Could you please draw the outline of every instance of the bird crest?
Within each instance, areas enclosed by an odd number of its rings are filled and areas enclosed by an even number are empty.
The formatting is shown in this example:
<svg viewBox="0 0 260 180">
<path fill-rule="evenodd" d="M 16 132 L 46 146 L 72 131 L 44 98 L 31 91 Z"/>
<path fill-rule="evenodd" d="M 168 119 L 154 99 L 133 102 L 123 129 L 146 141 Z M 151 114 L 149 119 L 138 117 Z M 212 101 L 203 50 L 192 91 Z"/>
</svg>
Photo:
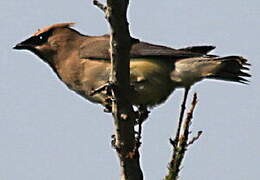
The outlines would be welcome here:
<svg viewBox="0 0 260 180">
<path fill-rule="evenodd" d="M 72 23 L 63 23 L 55 24 L 45 27 L 41 29 L 40 30 L 39 28 L 37 32 L 32 35 L 34 36 L 38 36 L 38 35 L 48 31 L 55 28 L 64 28 L 68 27 L 67 28 L 72 26 L 76 23 L 70 22 Z"/>
</svg>

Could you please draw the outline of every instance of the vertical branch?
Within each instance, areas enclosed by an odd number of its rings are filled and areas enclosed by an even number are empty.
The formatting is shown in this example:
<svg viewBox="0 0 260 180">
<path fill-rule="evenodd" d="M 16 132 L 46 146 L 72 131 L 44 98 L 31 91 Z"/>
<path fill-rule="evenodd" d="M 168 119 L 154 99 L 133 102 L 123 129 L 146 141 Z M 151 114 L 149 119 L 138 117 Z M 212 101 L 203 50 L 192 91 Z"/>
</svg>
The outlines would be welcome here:
<svg viewBox="0 0 260 180">
<path fill-rule="evenodd" d="M 131 48 L 131 39 L 127 19 L 127 11 L 129 0 L 107 0 L 107 6 L 105 6 L 98 1 L 94 0 L 93 3 L 105 12 L 106 17 L 110 25 L 111 33 L 110 39 L 111 63 L 112 67 L 110 79 L 112 86 L 113 103 L 112 104 L 112 113 L 114 118 L 115 132 L 115 146 L 120 161 L 121 171 L 121 180 L 142 180 L 143 176 L 139 160 L 139 152 L 136 141 L 134 127 L 136 116 L 132 106 L 131 105 L 128 98 L 130 87 L 130 72 L 129 67 L 130 61 L 130 57 L 129 53 Z"/>
<path fill-rule="evenodd" d="M 183 101 L 181 106 L 181 110 L 179 118 L 178 128 L 176 132 L 176 137 L 175 135 L 174 143 L 177 143 L 180 135 L 182 125 L 183 121 L 183 119 L 186 107 L 186 103 L 188 95 L 190 88 L 191 87 L 189 87 L 185 88 L 185 89 Z"/>
<path fill-rule="evenodd" d="M 181 109 L 181 111 L 177 133 L 174 140 L 170 140 L 171 143 L 173 147 L 173 153 L 171 161 L 170 161 L 168 169 L 169 169 L 168 175 L 165 178 L 165 180 L 174 180 L 178 179 L 181 164 L 188 146 L 192 144 L 199 138 L 203 131 L 199 131 L 197 136 L 193 138 L 192 138 L 190 142 L 188 142 L 189 135 L 190 133 L 189 129 L 191 121 L 193 117 L 193 113 L 196 105 L 197 103 L 197 94 L 195 93 L 192 101 L 190 110 L 187 114 L 187 116 L 185 120 L 184 121 L 182 120 L 185 107 L 187 96 L 188 91 L 185 91 L 185 94 L 183 103 Z"/>
</svg>

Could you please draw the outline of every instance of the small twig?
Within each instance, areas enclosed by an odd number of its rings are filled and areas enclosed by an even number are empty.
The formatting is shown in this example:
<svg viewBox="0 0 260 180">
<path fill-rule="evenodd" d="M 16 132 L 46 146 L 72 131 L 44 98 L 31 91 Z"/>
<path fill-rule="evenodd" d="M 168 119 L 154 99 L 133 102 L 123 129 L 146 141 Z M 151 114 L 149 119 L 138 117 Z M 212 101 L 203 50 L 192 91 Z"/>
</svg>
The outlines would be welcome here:
<svg viewBox="0 0 260 180">
<path fill-rule="evenodd" d="M 174 145 L 172 146 L 177 146 L 177 143 L 179 139 L 181 128 L 183 120 L 184 113 L 186 108 L 186 103 L 188 95 L 188 94 L 190 87 L 185 88 L 185 91 L 183 101 L 181 106 L 181 110 L 179 118 L 179 122 L 178 127 L 176 134 L 175 139 L 174 139 L 172 144 Z"/>
<path fill-rule="evenodd" d="M 181 136 L 184 136 L 185 145 L 186 147 L 188 139 L 189 133 L 189 131 L 190 123 L 193 117 L 193 113 L 196 105 L 198 101 L 197 100 L 197 95 L 195 92 L 193 98 L 191 105 L 190 111 L 187 114 L 187 116 L 184 123 L 183 122 L 183 127 L 182 127 L 184 131 L 183 130 L 183 135 Z"/>
<path fill-rule="evenodd" d="M 189 130 L 190 126 L 193 115 L 194 110 L 197 103 L 197 94 L 195 93 L 192 101 L 190 110 L 187 114 L 186 120 L 182 122 L 182 119 L 180 118 L 179 121 L 178 131 L 176 135 L 174 140 L 170 139 L 170 143 L 172 144 L 173 148 L 173 152 L 171 161 L 170 161 L 168 169 L 169 169 L 168 175 L 165 178 L 165 180 L 175 180 L 178 178 L 180 170 L 181 170 L 181 164 L 188 146 L 191 142 L 191 144 L 198 139 L 202 132 L 201 131 L 199 132 L 197 137 L 193 138 L 188 144 Z M 183 117 L 182 113 L 184 113 L 187 95 L 188 95 L 188 90 L 186 89 L 182 106 L 181 108 L 182 108 L 180 117 Z"/>
<path fill-rule="evenodd" d="M 187 147 L 191 145 L 196 141 L 199 139 L 203 132 L 202 131 L 198 131 L 197 135 L 190 140 L 187 144 Z"/>
<path fill-rule="evenodd" d="M 139 148 L 141 144 L 141 138 L 142 130 L 142 126 L 143 122 L 147 119 L 150 112 L 151 111 L 148 111 L 146 106 L 141 105 L 141 107 L 140 105 L 137 112 L 138 114 L 137 118 L 138 126 L 138 130 L 136 139 L 137 143 L 137 148 Z"/>
<path fill-rule="evenodd" d="M 136 140 L 136 148 L 138 149 L 139 148 L 141 144 L 142 126 L 143 120 L 142 122 L 139 118 L 138 123 L 138 128 Z"/>
<path fill-rule="evenodd" d="M 97 0 L 93 0 L 93 4 L 99 8 L 104 12 L 106 12 L 107 8 L 108 7 Z"/>
<path fill-rule="evenodd" d="M 197 98 L 197 93 L 194 93 L 193 101 L 192 102 L 190 112 L 188 114 L 187 119 L 192 119 L 193 117 L 193 113 L 196 105 L 198 101 Z"/>
<path fill-rule="evenodd" d="M 147 118 L 150 112 L 151 111 L 148 111 L 146 106 L 140 106 L 138 109 L 137 113 L 136 111 L 137 116 L 136 119 L 138 127 L 138 129 L 136 133 L 136 143 L 134 149 L 133 153 L 134 152 L 138 152 L 138 150 L 140 147 L 142 143 L 141 144 L 142 132 L 142 125 L 143 123 Z"/>
</svg>

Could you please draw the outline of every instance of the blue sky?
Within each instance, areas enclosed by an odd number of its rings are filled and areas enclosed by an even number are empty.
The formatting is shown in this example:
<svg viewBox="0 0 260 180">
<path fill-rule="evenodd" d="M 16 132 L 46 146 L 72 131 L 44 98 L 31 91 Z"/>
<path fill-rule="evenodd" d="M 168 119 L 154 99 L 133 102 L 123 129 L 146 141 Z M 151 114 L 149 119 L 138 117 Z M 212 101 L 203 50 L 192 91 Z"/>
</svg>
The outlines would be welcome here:
<svg viewBox="0 0 260 180">
<path fill-rule="evenodd" d="M 111 137 L 113 133 L 112 116 L 103 112 L 103 108 L 98 105 L 93 105 L 69 90 L 58 79 L 48 66 L 37 57 L 28 52 L 14 51 L 11 46 L 28 37 L 38 29 L 51 24 L 62 22 L 77 22 L 75 28 L 84 34 L 95 35 L 101 35 L 109 32 L 104 16 L 100 10 L 94 7 L 90 1 L 77 0 L 73 1 L 51 0 L 40 1 L 34 0 L 26 1 L 10 0 L 0 2 L 0 19 L 1 23 L 0 52 L 0 180 L 7 180 L 52 180 L 118 179 L 119 173 L 117 156 L 110 145 Z M 145 0 L 139 1 L 133 0 L 130 2 L 129 17 L 130 28 L 133 36 L 145 41 L 178 48 L 194 45 L 213 45 L 218 46 L 212 54 L 225 55 L 242 55 L 247 58 L 252 65 L 251 72 L 252 76 L 250 86 L 209 80 L 199 83 L 192 88 L 192 92 L 198 92 L 199 102 L 196 110 L 192 128 L 194 135 L 199 130 L 203 130 L 203 136 L 189 150 L 186 156 L 181 173 L 181 177 L 186 180 L 199 179 L 206 180 L 231 179 L 242 180 L 246 179 L 259 180 L 260 121 L 258 116 L 260 107 L 259 76 L 257 69 L 260 65 L 259 45 L 260 19 L 260 2 L 256 0 L 247 1 L 241 0 L 211 0 L 189 0 L 179 1 L 175 0 L 153 1 Z M 166 173 L 171 150 L 168 140 L 175 132 L 177 123 L 179 108 L 183 90 L 176 90 L 165 104 L 153 109 L 148 121 L 144 124 L 144 128 L 141 160 L 146 179 L 153 180 L 161 179 Z"/>
</svg>

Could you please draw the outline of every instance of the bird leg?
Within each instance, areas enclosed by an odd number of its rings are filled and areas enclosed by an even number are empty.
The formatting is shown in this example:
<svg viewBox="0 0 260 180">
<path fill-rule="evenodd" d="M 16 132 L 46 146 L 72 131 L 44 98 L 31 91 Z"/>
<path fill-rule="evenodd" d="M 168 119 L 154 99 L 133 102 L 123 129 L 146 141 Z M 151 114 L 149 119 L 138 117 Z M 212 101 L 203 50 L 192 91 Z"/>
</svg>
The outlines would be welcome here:
<svg viewBox="0 0 260 180">
<path fill-rule="evenodd" d="M 111 95 L 111 93 L 112 95 L 111 90 L 114 86 L 114 84 L 112 82 L 108 81 L 108 82 L 99 87 L 95 89 L 90 92 L 90 96 L 94 96 L 94 95 L 103 91 L 107 91 L 106 92 L 107 95 Z"/>
<path fill-rule="evenodd" d="M 108 113 L 112 113 L 112 97 L 109 97 L 105 99 L 105 103 L 103 104 L 105 108 L 104 107 L 104 112 Z"/>
<path fill-rule="evenodd" d="M 112 89 L 114 88 L 114 84 L 112 82 L 108 81 L 108 82 L 99 87 L 95 89 L 90 92 L 90 96 L 93 96 L 97 94 L 98 93 L 102 93 L 100 92 L 105 91 L 106 97 L 106 98 L 103 104 L 105 108 L 104 111 L 104 112 L 111 113 L 112 111 Z"/>
</svg>

